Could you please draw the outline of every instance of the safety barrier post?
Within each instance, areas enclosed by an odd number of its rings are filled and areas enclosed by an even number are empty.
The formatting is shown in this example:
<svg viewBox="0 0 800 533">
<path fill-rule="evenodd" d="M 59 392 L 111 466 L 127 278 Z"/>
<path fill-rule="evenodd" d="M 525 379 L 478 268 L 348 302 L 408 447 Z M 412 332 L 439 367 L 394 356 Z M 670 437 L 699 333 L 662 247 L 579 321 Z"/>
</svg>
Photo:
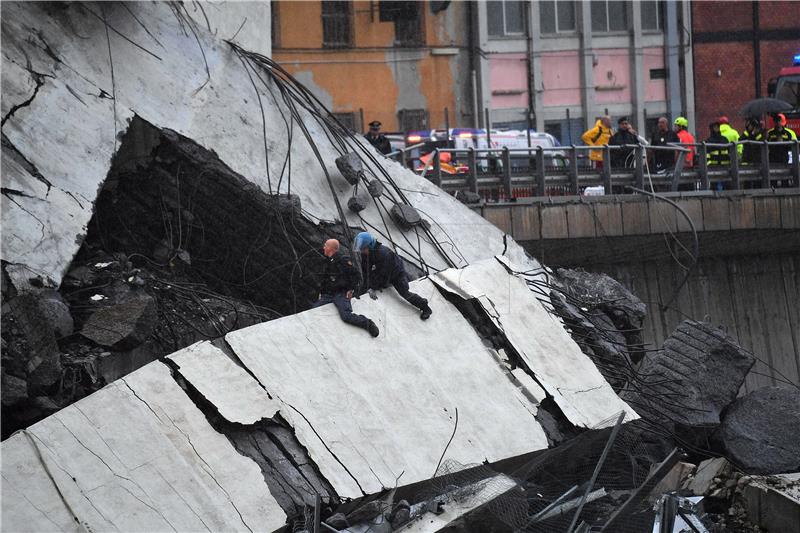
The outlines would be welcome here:
<svg viewBox="0 0 800 533">
<path fill-rule="evenodd" d="M 634 173 L 635 183 L 636 188 L 643 189 L 644 187 L 644 172 L 645 150 L 641 144 L 637 144 L 635 151 L 635 169 Z"/>
<path fill-rule="evenodd" d="M 673 172 L 671 187 L 672 192 L 678 191 L 682 174 L 684 162 L 687 153 L 683 151 L 679 151 L 677 159 L 674 167 Z"/>
<path fill-rule="evenodd" d="M 602 175 L 603 183 L 605 194 L 609 195 L 612 194 L 611 177 L 611 151 L 610 147 L 607 143 L 603 148 L 603 160 Z"/>
<path fill-rule="evenodd" d="M 792 160 L 792 174 L 794 183 L 793 186 L 796 187 L 800 186 L 800 142 L 796 138 L 791 146 Z"/>
<path fill-rule="evenodd" d="M 503 186 L 506 198 L 511 199 L 512 197 L 511 168 L 511 163 L 510 152 L 508 147 L 503 147 L 502 154 L 503 176 Z"/>
<path fill-rule="evenodd" d="M 573 194 L 579 194 L 578 177 L 578 167 L 577 154 L 578 150 L 574 144 L 572 144 L 570 150 L 571 157 L 570 158 L 569 174 L 570 182 L 570 189 Z"/>
<path fill-rule="evenodd" d="M 764 140 L 761 146 L 761 188 L 770 188 L 770 176 L 769 153 L 769 146 L 768 141 Z"/>
<path fill-rule="evenodd" d="M 433 179 L 435 184 L 439 187 L 441 187 L 442 183 L 441 162 L 439 149 L 437 148 L 434 152 L 434 156 Z"/>
<path fill-rule="evenodd" d="M 707 157 L 708 153 L 708 148 L 705 142 L 701 142 L 697 156 L 698 168 L 698 172 L 700 176 L 702 190 L 710 190 L 710 181 L 708 173 L 708 161 Z"/>
<path fill-rule="evenodd" d="M 468 180 L 468 184 L 469 190 L 475 193 L 479 193 L 478 186 L 478 177 L 477 158 L 475 150 L 473 147 L 470 147 L 468 153 L 468 161 L 469 167 Z"/>
<path fill-rule="evenodd" d="M 537 193 L 538 196 L 545 196 L 545 170 L 544 151 L 542 147 L 538 145 L 537 149 L 536 162 Z"/>
<path fill-rule="evenodd" d="M 740 190 L 741 186 L 740 187 L 739 166 L 738 158 L 737 143 L 730 143 L 729 154 L 730 163 L 729 174 L 731 178 L 732 188 L 734 190 Z"/>
<path fill-rule="evenodd" d="M 407 167 L 407 155 L 405 149 L 401 149 L 399 152 L 399 161 L 403 167 Z"/>
</svg>

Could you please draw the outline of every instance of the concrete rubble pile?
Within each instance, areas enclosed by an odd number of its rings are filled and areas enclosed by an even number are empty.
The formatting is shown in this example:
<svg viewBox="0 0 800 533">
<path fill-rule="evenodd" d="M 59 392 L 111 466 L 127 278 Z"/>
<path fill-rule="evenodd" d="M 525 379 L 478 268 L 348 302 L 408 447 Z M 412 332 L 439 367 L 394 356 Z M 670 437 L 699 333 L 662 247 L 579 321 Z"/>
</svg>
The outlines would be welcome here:
<svg viewBox="0 0 800 533">
<path fill-rule="evenodd" d="M 645 353 L 640 335 L 646 306 L 611 278 L 568 270 L 551 277 L 512 240 L 451 196 L 341 131 L 274 65 L 196 22 L 182 3 L 8 3 L 3 3 L 2 392 L 2 529 L 12 531 L 313 530 L 321 522 L 338 531 L 545 530 L 582 515 L 581 528 L 605 523 L 627 504 L 637 511 L 618 520 L 627 527 L 652 526 L 658 494 L 683 489 L 688 465 L 671 487 L 652 489 L 677 459 L 675 446 L 697 431 L 739 463 L 768 473 L 795 466 L 787 456 L 758 465 L 747 461 L 756 445 L 793 449 L 775 423 L 752 414 L 771 409 L 782 418 L 798 417 L 779 390 L 733 402 L 753 358 L 708 324 L 685 323 L 658 354 Z M 353 301 L 354 311 L 374 319 L 382 332 L 376 340 L 342 322 L 332 305 L 315 308 L 321 243 L 335 237 L 348 247 L 355 231 L 371 230 L 400 254 L 416 277 L 411 289 L 429 300 L 434 315 L 425 322 L 391 289 Z M 727 501 L 744 494 L 730 468 L 702 487 L 702 497 Z M 672 363 L 682 357 L 693 370 L 689 377 Z M 663 400 L 682 393 L 690 407 Z M 757 429 L 766 437 L 751 443 L 746 438 Z"/>
<path fill-rule="evenodd" d="M 397 165 L 360 156 L 364 174 L 380 177 L 383 186 L 368 187 L 373 201 L 356 214 L 339 210 L 354 189 L 334 166 L 339 153 L 323 123 L 304 108 L 298 112 L 310 137 L 287 137 L 287 107 L 271 96 L 274 86 L 253 87 L 241 51 L 186 18 L 179 4 L 5 4 L 3 8 L 3 264 L 4 326 L 4 413 L 31 412 L 14 420 L 16 432 L 3 440 L 2 528 L 10 530 L 270 530 L 296 526 L 314 504 L 324 517 L 351 510 L 390 488 L 425 483 L 444 458 L 466 465 L 505 460 L 543 449 L 587 428 L 601 428 L 619 412 L 637 418 L 515 272 L 539 268 L 515 243 L 449 195 Z M 391 290 L 353 305 L 381 325 L 377 340 L 341 323 L 332 306 L 307 310 L 316 293 L 313 258 L 323 239 L 337 236 L 345 245 L 353 231 L 368 228 L 397 243 L 411 270 L 432 275 L 412 284 L 436 309 L 432 319 L 422 323 Z M 490 492 L 485 478 L 471 480 L 470 496 L 442 489 L 436 527 L 414 519 L 431 513 L 411 496 L 391 518 L 399 527 L 405 516 L 421 530 L 434 530 L 480 506 L 516 482 L 493 473 Z M 482 323 L 514 357 L 513 363 L 475 328 Z M 470 318 L 461 313 L 466 301 L 479 302 Z M 509 282 L 522 309 L 510 305 Z"/>
</svg>

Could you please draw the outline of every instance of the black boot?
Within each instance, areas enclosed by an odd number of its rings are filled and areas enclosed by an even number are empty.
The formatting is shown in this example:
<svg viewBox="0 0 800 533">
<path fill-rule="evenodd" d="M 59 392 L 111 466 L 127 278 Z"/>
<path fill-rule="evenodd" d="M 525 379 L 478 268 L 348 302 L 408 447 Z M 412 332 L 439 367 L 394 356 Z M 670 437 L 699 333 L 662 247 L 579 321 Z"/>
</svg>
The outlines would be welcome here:
<svg viewBox="0 0 800 533">
<path fill-rule="evenodd" d="M 367 325 L 367 329 L 368 331 L 372 337 L 377 337 L 379 334 L 379 329 L 375 323 L 371 320 L 369 320 Z"/>
<path fill-rule="evenodd" d="M 431 308 L 430 307 L 426 301 L 425 306 L 421 308 L 421 313 L 420 317 L 422 320 L 426 320 L 431 316 L 432 312 Z"/>
</svg>

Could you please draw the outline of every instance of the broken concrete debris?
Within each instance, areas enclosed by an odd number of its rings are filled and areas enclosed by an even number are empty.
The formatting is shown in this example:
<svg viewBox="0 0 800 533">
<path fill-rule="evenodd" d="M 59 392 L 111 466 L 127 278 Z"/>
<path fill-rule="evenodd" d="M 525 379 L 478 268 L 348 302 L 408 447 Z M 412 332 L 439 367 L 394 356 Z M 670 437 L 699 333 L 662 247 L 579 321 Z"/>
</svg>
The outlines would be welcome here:
<svg viewBox="0 0 800 533">
<path fill-rule="evenodd" d="M 157 320 L 155 301 L 152 296 L 140 291 L 132 291 L 125 301 L 106 307 L 102 307 L 90 315 L 80 334 L 101 346 L 118 350 L 124 350 L 133 348 L 144 342 L 151 335 Z"/>
<path fill-rule="evenodd" d="M 685 488 L 695 495 L 701 496 L 710 494 L 717 483 L 723 478 L 727 479 L 732 472 L 732 468 L 729 462 L 723 457 L 719 457 L 706 460 L 700 463 L 691 478 L 688 479 L 684 485 Z"/>
<path fill-rule="evenodd" d="M 702 442 L 719 426 L 721 413 L 735 398 L 748 372 L 755 362 L 754 356 L 743 349 L 726 333 L 710 324 L 686 319 L 676 329 L 665 342 L 662 350 L 648 353 L 638 370 L 639 379 L 635 386 L 624 391 L 621 396 L 647 418 L 670 426 L 684 438 L 694 442 Z"/>
<path fill-rule="evenodd" d="M 747 516 L 750 522 L 765 529 L 770 532 L 793 533 L 800 533 L 800 473 L 772 476 L 757 476 L 748 480 L 743 489 L 743 496 L 746 503 Z"/>
<path fill-rule="evenodd" d="M 579 270 L 559 269 L 552 278 L 552 287 L 549 296 L 555 313 L 559 315 L 584 353 L 588 355 L 616 391 L 620 391 L 630 379 L 634 363 L 640 362 L 643 352 L 642 327 L 646 311 L 645 304 L 619 283 L 604 274 L 592 273 Z"/>
<path fill-rule="evenodd" d="M 725 413 L 720 430 L 720 439 L 728 456 L 746 471 L 758 474 L 777 474 L 800 471 L 800 389 L 789 387 L 766 387 L 754 391 L 738 399 L 732 403 Z"/>
<path fill-rule="evenodd" d="M 6 373 L 5 368 L 2 371 L 2 405 L 5 407 L 9 407 L 19 403 L 27 399 L 28 395 L 27 389 L 28 387 L 26 380 Z"/>
<path fill-rule="evenodd" d="M 45 4 L 10 3 L 3 6 L 4 87 L 16 102 L 3 124 L 3 175 L 21 194 L 3 195 L 3 244 L 3 433 L 23 429 L 3 441 L 2 529 L 239 530 L 293 526 L 316 505 L 323 518 L 340 513 L 338 525 L 365 530 L 376 524 L 426 532 L 459 523 L 479 524 L 479 514 L 518 528 L 549 506 L 559 513 L 538 515 L 551 526 L 576 506 L 569 490 L 584 491 L 608 430 L 602 430 L 619 410 L 637 416 L 611 389 L 621 390 L 639 354 L 642 306 L 607 280 L 572 278 L 559 287 L 563 316 L 584 353 L 528 289 L 529 279 L 517 273 L 540 269 L 511 239 L 425 180 L 395 164 L 360 156 L 359 139 L 331 131 L 307 101 L 295 107 L 271 94 L 282 82 L 266 61 L 187 22 L 173 4 L 103 4 Z M 458 265 L 435 279 L 416 282 L 439 307 L 431 322 L 423 325 L 393 296 L 353 304 L 374 310 L 388 337 L 365 348 L 322 309 L 302 313 L 316 296 L 315 249 L 328 236 L 344 241 L 356 225 L 376 228 L 387 237 L 409 228 L 425 235 L 399 253 L 426 273 Z M 651 429 L 713 427 L 733 397 L 727 388 L 700 407 L 716 416 L 675 421 L 658 410 L 644 411 L 645 419 L 627 424 L 581 516 L 584 526 L 599 524 L 631 497 L 673 443 Z M 468 466 L 454 476 L 437 468 L 447 454 L 465 464 L 513 460 L 536 451 L 517 477 Z M 370 195 L 395 205 L 394 215 L 362 196 L 357 216 L 337 209 L 363 181 Z M 688 385 L 694 403 L 699 384 L 676 380 L 638 396 L 670 405 L 674 385 Z M 741 484 L 715 475 L 708 501 L 731 499 Z M 641 509 L 633 524 L 653 526 L 653 509 Z M 308 138 L 288 134 L 298 120 L 311 125 Z M 576 435 L 584 439 L 551 454 L 545 449 Z M 322 167 L 351 149 L 338 173 Z M 263 87 L 248 83 L 251 71 L 268 75 Z M 167 359 L 155 360 L 205 339 L 215 339 Z M 200 73 L 208 84 L 185 83 Z M 747 362 L 737 360 L 733 382 Z M 75 28 L 81 28 L 81 46 L 75 46 Z M 63 106 L 76 97 L 82 106 Z M 421 219 L 435 213 L 435 225 Z"/>
</svg>

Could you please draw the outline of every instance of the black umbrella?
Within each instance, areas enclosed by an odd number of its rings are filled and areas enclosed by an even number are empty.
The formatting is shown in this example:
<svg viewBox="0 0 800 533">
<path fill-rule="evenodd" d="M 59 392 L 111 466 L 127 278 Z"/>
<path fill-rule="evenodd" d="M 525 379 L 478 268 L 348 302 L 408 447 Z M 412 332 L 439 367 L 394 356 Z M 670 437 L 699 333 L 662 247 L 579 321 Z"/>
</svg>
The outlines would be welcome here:
<svg viewBox="0 0 800 533">
<path fill-rule="evenodd" d="M 782 100 L 774 98 L 759 98 L 750 101 L 741 108 L 738 115 L 745 117 L 759 117 L 763 115 L 783 112 L 792 110 L 792 106 L 788 103 Z"/>
</svg>

